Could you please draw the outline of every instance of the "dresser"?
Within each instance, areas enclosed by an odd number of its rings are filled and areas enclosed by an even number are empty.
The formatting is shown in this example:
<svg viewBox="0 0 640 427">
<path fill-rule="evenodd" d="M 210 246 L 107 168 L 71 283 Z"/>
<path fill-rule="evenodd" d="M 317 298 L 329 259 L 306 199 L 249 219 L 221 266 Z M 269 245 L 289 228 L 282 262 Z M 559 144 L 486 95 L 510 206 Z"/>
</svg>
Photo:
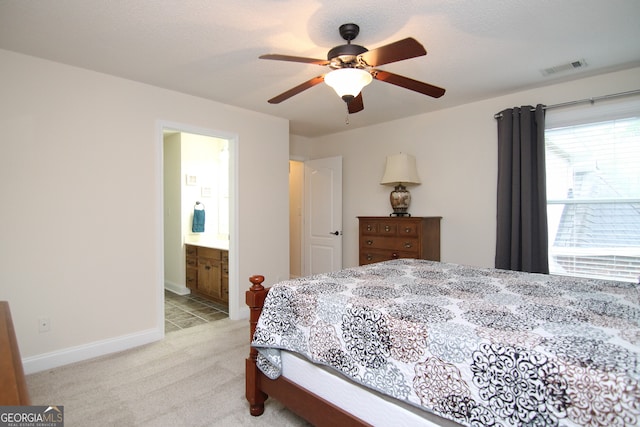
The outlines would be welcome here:
<svg viewBox="0 0 640 427">
<path fill-rule="evenodd" d="M 226 250 L 188 244 L 185 245 L 186 261 L 186 285 L 193 293 L 208 299 L 224 304 L 228 304 L 228 251 Z"/>
<path fill-rule="evenodd" d="M 364 217 L 359 217 L 359 264 L 362 265 L 399 258 L 413 258 L 440 261 L 440 222 L 442 217 Z"/>
</svg>

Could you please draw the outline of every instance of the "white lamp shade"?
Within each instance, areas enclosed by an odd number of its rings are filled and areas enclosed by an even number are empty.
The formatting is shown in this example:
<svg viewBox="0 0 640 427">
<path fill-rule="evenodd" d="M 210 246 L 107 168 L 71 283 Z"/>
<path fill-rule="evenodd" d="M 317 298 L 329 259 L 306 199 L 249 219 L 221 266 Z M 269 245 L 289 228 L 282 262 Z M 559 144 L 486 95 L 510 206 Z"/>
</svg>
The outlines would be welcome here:
<svg viewBox="0 0 640 427">
<path fill-rule="evenodd" d="M 357 68 L 344 68 L 334 70 L 325 75 L 324 78 L 325 83 L 334 89 L 337 94 L 343 99 L 347 98 L 355 97 L 359 94 L 363 87 L 371 83 L 372 77 L 370 73 L 365 70 Z"/>
<path fill-rule="evenodd" d="M 386 157 L 387 158 L 385 171 L 380 184 L 387 185 L 410 184 L 420 184 L 420 179 L 417 172 L 416 165 L 416 161 L 414 156 L 403 153 L 402 153 Z"/>
</svg>

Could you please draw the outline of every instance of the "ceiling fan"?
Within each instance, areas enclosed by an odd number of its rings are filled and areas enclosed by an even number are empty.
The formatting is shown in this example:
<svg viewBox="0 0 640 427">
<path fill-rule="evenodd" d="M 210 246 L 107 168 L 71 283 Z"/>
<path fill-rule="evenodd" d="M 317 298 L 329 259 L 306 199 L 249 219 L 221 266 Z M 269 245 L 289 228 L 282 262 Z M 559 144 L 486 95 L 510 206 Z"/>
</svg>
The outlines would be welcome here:
<svg viewBox="0 0 640 427">
<path fill-rule="evenodd" d="M 332 69 L 329 73 L 315 77 L 268 100 L 269 103 L 277 104 L 318 84 L 324 82 L 331 86 L 346 103 L 350 114 L 361 111 L 364 107 L 361 90 L 374 79 L 415 91 L 436 98 L 444 95 L 445 89 L 396 74 L 374 68 L 378 66 L 425 55 L 427 53 L 423 46 L 413 38 L 408 38 L 371 50 L 359 45 L 350 43 L 359 35 L 359 25 L 349 23 L 339 26 L 339 33 L 348 43 L 331 48 L 327 55 L 327 60 L 276 54 L 265 54 L 258 58 L 263 59 L 286 61 L 328 66 Z"/>
</svg>

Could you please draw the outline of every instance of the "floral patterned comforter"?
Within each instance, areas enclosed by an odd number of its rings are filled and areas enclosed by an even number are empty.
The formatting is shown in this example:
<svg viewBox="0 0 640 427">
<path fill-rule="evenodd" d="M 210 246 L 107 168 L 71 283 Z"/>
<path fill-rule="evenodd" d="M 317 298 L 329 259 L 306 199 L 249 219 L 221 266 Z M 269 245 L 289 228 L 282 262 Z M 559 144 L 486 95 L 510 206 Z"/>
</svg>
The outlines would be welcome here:
<svg viewBox="0 0 640 427">
<path fill-rule="evenodd" d="M 478 268 L 420 260 L 400 259 L 282 282 L 270 289 L 251 344 L 259 349 L 258 366 L 272 379 L 280 375 L 279 349 L 293 351 L 316 363 L 328 366 L 361 384 L 467 426 L 561 425 L 566 426 L 627 426 L 640 424 L 640 312 L 638 284 L 573 278 Z"/>
</svg>

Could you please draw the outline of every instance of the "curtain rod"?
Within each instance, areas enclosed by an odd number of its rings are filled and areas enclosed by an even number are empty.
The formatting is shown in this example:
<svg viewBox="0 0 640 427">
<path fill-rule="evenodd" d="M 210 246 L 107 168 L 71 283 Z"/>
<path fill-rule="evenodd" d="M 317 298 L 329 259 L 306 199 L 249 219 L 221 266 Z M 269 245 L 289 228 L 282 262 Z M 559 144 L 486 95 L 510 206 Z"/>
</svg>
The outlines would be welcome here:
<svg viewBox="0 0 640 427">
<path fill-rule="evenodd" d="M 593 104 L 597 101 L 620 97 L 633 95 L 640 94 L 640 89 L 634 90 L 618 93 L 606 95 L 579 100 L 545 106 L 542 106 L 544 110 L 559 108 L 585 103 L 589 103 Z M 502 113 L 498 113 L 494 115 L 494 119 L 498 119 L 502 117 Z M 534 111 L 534 109 L 531 110 Z"/>
</svg>

